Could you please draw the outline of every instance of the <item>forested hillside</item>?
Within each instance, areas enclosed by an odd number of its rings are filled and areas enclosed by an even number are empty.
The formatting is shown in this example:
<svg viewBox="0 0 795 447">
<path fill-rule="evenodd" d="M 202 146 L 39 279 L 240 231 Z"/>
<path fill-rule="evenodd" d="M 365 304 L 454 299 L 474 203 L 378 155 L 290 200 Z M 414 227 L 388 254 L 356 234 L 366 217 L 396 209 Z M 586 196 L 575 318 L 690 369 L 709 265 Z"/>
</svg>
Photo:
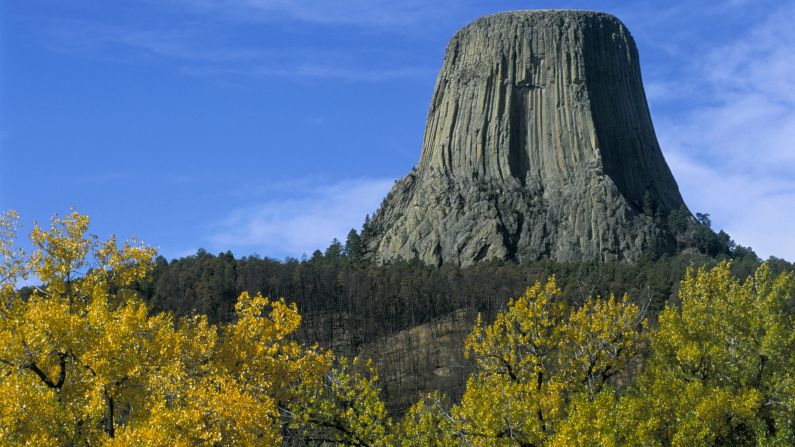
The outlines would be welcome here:
<svg viewBox="0 0 795 447">
<path fill-rule="evenodd" d="M 233 318 L 235 298 L 243 291 L 284 298 L 296 303 L 304 319 L 297 337 L 306 342 L 318 342 L 346 355 L 371 355 L 380 368 L 388 405 L 392 411 L 402 412 L 423 392 L 438 389 L 454 393 L 461 391 L 472 366 L 462 357 L 463 342 L 479 312 L 487 322 L 504 308 L 509 298 L 520 296 L 528 285 L 555 274 L 563 299 L 576 306 L 590 296 L 626 293 L 653 318 L 668 300 L 675 299 L 678 284 L 687 268 L 716 264 L 720 258 L 735 258 L 731 268 L 740 277 L 748 276 L 761 264 L 752 250 L 734 246 L 719 258 L 696 252 L 634 264 L 593 262 L 576 264 L 545 261 L 523 264 L 496 262 L 478 264 L 467 268 L 445 265 L 438 268 L 418 262 L 400 262 L 379 266 L 363 260 L 359 253 L 359 237 L 353 230 L 344 245 L 335 241 L 323 252 L 317 251 L 308 259 L 279 261 L 256 257 L 235 258 L 230 252 L 214 255 L 202 250 L 195 255 L 168 262 L 162 257 L 157 259 L 152 278 L 142 283 L 142 296 L 155 310 L 172 312 L 179 316 L 196 314 L 207 315 L 212 322 L 227 322 Z M 769 263 L 775 271 L 791 270 L 793 266 L 785 261 L 772 259 Z"/>
</svg>

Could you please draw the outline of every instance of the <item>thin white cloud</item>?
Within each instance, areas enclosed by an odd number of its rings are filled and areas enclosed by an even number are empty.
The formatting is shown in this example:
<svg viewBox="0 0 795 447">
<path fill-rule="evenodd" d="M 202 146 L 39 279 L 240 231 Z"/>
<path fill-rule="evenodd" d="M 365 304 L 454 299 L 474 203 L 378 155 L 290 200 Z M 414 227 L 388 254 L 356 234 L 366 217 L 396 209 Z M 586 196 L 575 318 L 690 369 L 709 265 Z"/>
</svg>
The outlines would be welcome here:
<svg viewBox="0 0 795 447">
<path fill-rule="evenodd" d="M 351 81 L 376 82 L 413 78 L 433 78 L 434 70 L 413 66 L 402 60 L 396 60 L 394 54 L 376 49 L 323 49 L 300 47 L 274 49 L 262 46 L 248 47 L 226 41 L 223 37 L 214 35 L 200 28 L 192 28 L 161 30 L 155 29 L 134 29 L 129 27 L 98 25 L 83 21 L 67 21 L 62 23 L 56 22 L 50 32 L 55 46 L 66 52 L 81 52 L 133 63 L 140 62 L 148 63 L 155 59 L 176 62 L 178 71 L 188 75 L 220 78 L 235 77 L 261 78 L 314 79 L 333 79 Z"/>
<path fill-rule="evenodd" d="M 231 67 L 227 66 L 205 66 L 196 68 L 192 67 L 184 68 L 183 72 L 188 74 L 214 76 L 239 76 L 257 78 L 271 78 L 275 77 L 286 78 L 315 79 L 335 79 L 349 81 L 376 82 L 410 78 L 432 78 L 432 70 L 409 67 L 371 68 L 360 68 L 314 64 L 300 64 L 289 67 L 277 67 L 272 65 Z"/>
<path fill-rule="evenodd" d="M 242 61 L 260 60 L 273 56 L 273 52 L 269 52 L 262 49 L 232 47 L 219 45 L 214 47 L 199 43 L 205 40 L 200 30 L 196 29 L 166 30 L 140 30 L 106 26 L 94 28 L 93 33 L 94 37 L 108 42 L 142 50 L 163 57 L 193 61 L 224 63 L 232 63 Z"/>
<path fill-rule="evenodd" d="M 213 226 L 208 241 L 213 249 L 229 249 L 275 257 L 288 256 L 297 257 L 327 247 L 333 238 L 344 241 L 351 228 L 360 229 L 366 215 L 375 211 L 395 181 L 391 179 L 359 179 L 314 187 L 293 193 L 293 198 L 266 201 L 257 205 L 233 211 L 225 220 Z"/>
<path fill-rule="evenodd" d="M 449 17 L 451 11 L 460 10 L 466 3 L 459 0 L 340 0 L 336 1 L 322 0 L 172 0 L 172 2 L 198 12 L 217 14 L 239 20 L 273 21 L 287 17 L 299 21 L 332 25 L 355 25 L 373 29 L 398 31 L 406 27 L 419 25 Z"/>
<path fill-rule="evenodd" d="M 762 257 L 773 255 L 791 260 L 795 259 L 795 238 L 792 234 L 790 222 L 795 218 L 795 38 L 790 30 L 795 20 L 795 2 L 790 2 L 771 14 L 768 19 L 739 35 L 736 41 L 711 52 L 695 68 L 691 82 L 697 84 L 701 96 L 693 99 L 698 104 L 687 111 L 657 123 L 660 140 L 685 197 L 691 209 L 710 212 L 716 225 L 730 233 L 739 244 L 752 246 Z"/>
<path fill-rule="evenodd" d="M 133 56 L 173 60 L 182 63 L 235 63 L 272 58 L 277 53 L 261 47 L 246 47 L 226 45 L 222 36 L 214 35 L 202 27 L 188 26 L 176 26 L 160 29 L 148 25 L 115 25 L 87 20 L 52 18 L 38 20 L 47 44 L 51 49 L 65 53 L 98 56 L 113 60 L 131 60 Z"/>
</svg>

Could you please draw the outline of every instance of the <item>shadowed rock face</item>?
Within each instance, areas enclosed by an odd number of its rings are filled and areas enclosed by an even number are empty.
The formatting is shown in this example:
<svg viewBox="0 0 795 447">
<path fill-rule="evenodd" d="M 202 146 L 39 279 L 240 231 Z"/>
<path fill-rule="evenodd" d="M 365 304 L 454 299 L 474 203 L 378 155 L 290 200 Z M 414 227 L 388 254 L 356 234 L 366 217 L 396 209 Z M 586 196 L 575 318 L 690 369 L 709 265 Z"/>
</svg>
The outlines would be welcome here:
<svg viewBox="0 0 795 447">
<path fill-rule="evenodd" d="M 495 258 L 522 261 L 549 258 L 559 261 L 602 260 L 636 260 L 645 252 L 653 256 L 672 250 L 672 237 L 642 209 L 651 202 L 661 216 L 685 204 L 658 145 L 643 90 L 636 46 L 626 27 L 615 17 L 600 13 L 580 11 L 520 11 L 484 17 L 461 29 L 450 41 L 437 82 L 428 117 L 421 158 L 417 166 L 394 186 L 370 224 L 374 235 L 367 244 L 376 261 L 418 258 L 433 265 L 448 262 L 464 265 Z"/>
</svg>

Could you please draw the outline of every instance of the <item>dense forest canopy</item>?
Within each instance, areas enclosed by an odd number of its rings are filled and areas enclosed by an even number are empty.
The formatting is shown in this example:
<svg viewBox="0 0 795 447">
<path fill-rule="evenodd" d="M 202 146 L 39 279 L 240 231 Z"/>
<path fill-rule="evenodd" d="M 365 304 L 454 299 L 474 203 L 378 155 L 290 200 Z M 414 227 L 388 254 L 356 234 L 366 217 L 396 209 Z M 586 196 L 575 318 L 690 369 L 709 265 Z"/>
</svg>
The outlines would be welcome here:
<svg viewBox="0 0 795 447">
<path fill-rule="evenodd" d="M 636 264 L 591 262 L 583 263 L 560 263 L 545 261 L 522 264 L 495 261 L 462 268 L 447 264 L 438 268 L 415 261 L 399 261 L 380 266 L 366 261 L 362 251 L 361 236 L 352 229 L 344 245 L 335 239 L 325 251 L 316 250 L 311 257 L 281 261 L 256 256 L 235 258 L 230 251 L 216 255 L 200 250 L 194 255 L 170 261 L 158 256 L 151 279 L 141 283 L 141 293 L 155 310 L 173 312 L 178 315 L 202 314 L 214 321 L 229 321 L 233 313 L 234 301 L 241 291 L 260 292 L 266 295 L 284 297 L 296 303 L 306 319 L 314 315 L 349 315 L 348 329 L 356 334 L 354 342 L 381 336 L 432 320 L 463 308 L 468 308 L 492 317 L 505 305 L 509 297 L 520 295 L 528 284 L 555 273 L 566 299 L 576 303 L 594 294 L 627 293 L 653 310 L 660 310 L 668 300 L 674 297 L 676 287 L 687 267 L 713 264 L 722 259 L 733 259 L 732 270 L 742 278 L 754 271 L 761 262 L 752 250 L 734 244 L 725 232 L 713 233 L 709 228 L 709 215 L 698 214 L 703 225 L 692 235 L 695 240 L 704 240 L 703 251 L 693 250 L 677 256 L 645 260 Z M 772 258 L 767 262 L 777 271 L 792 270 L 793 265 L 783 260 Z M 330 339 L 321 326 L 313 329 L 318 332 L 313 339 Z"/>
</svg>

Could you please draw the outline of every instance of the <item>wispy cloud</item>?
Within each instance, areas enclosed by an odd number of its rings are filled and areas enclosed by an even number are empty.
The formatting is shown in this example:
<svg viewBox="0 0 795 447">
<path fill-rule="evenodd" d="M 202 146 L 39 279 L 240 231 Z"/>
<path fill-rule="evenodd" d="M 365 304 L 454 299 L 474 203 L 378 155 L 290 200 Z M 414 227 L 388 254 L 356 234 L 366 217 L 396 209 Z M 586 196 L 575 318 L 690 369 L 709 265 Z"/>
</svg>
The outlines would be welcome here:
<svg viewBox="0 0 795 447">
<path fill-rule="evenodd" d="M 271 65 L 229 67 L 225 66 L 186 67 L 182 71 L 188 74 L 214 76 L 238 76 L 258 78 L 277 77 L 282 77 L 306 79 L 333 79 L 349 81 L 376 82 L 410 78 L 427 78 L 432 76 L 432 70 L 412 67 L 362 68 L 345 67 L 330 65 L 306 64 L 300 64 L 289 67 L 279 67 Z"/>
<path fill-rule="evenodd" d="M 345 0 L 339 1 L 317 0 L 170 0 L 174 3 L 198 12 L 217 14 L 239 20 L 273 21 L 290 18 L 298 21 L 332 25 L 351 25 L 383 30 L 398 30 L 448 18 L 452 11 L 459 10 L 466 5 L 467 1 L 455 0 Z"/>
<path fill-rule="evenodd" d="M 795 218 L 795 38 L 790 30 L 795 18 L 795 2 L 790 2 L 771 14 L 768 19 L 741 34 L 736 41 L 710 52 L 694 69 L 692 82 L 696 84 L 700 93 L 689 110 L 657 123 L 660 138 L 686 199 L 692 208 L 711 212 L 715 223 L 727 230 L 740 244 L 750 245 L 762 256 L 774 255 L 795 260 L 795 239 L 792 235 L 790 222 Z"/>
<path fill-rule="evenodd" d="M 274 52 L 269 52 L 261 48 L 250 48 L 232 47 L 228 45 L 208 45 L 203 32 L 197 28 L 190 28 L 162 30 L 153 29 L 141 30 L 118 27 L 104 26 L 93 27 L 87 26 L 84 33 L 81 37 L 88 37 L 111 44 L 121 45 L 140 50 L 159 56 L 183 60 L 222 63 L 230 63 L 244 61 L 261 60 L 274 56 Z"/>
<path fill-rule="evenodd" d="M 294 192 L 292 198 L 265 201 L 257 205 L 235 210 L 224 220 L 213 226 L 207 239 L 212 248 L 239 250 L 250 253 L 255 252 L 270 256 L 291 256 L 296 257 L 327 247 L 333 238 L 344 239 L 351 228 L 360 228 L 366 214 L 374 212 L 393 184 L 393 179 L 359 179 L 311 187 L 302 191 Z"/>
<path fill-rule="evenodd" d="M 375 48 L 342 49 L 311 47 L 281 44 L 275 48 L 265 45 L 247 46 L 223 36 L 215 35 L 207 29 L 191 26 L 173 29 L 136 29 L 129 26 L 114 26 L 80 21 L 72 22 L 55 23 L 50 32 L 57 48 L 69 52 L 80 52 L 132 63 L 149 62 L 153 60 L 162 60 L 175 65 L 178 71 L 188 75 L 220 78 L 227 77 L 308 79 L 333 79 L 349 81 L 377 82 L 409 78 L 432 78 L 434 70 L 426 67 L 414 66 L 403 57 Z"/>
</svg>

